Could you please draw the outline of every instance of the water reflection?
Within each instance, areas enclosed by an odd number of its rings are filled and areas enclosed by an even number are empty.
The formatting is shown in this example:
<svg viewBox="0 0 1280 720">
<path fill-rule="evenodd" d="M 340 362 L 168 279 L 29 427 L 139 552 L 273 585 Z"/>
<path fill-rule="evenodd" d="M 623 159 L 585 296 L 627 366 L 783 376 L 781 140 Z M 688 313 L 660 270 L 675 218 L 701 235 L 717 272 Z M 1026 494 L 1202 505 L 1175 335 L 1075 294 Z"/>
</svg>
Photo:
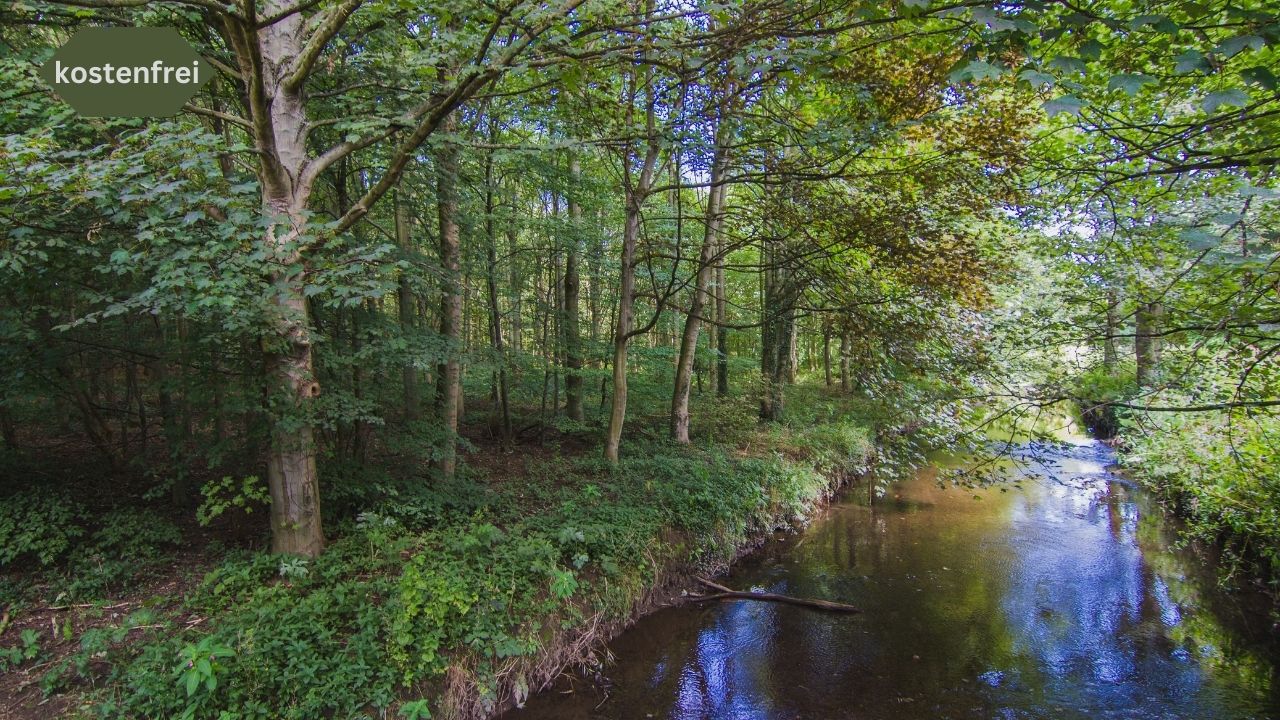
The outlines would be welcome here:
<svg viewBox="0 0 1280 720">
<path fill-rule="evenodd" d="M 1166 529 L 1141 494 L 1108 473 L 1106 449 L 1092 444 L 1021 458 L 1023 467 L 1044 477 L 1024 479 L 1021 490 L 972 492 L 938 489 L 931 472 L 899 485 L 875 508 L 842 503 L 801 537 L 780 541 L 736 570 L 728 584 L 796 595 L 840 599 L 866 608 L 863 616 L 835 615 L 768 603 L 743 601 L 668 610 L 646 618 L 611 646 L 618 659 L 607 695 L 579 683 L 572 694 L 546 693 L 511 718 L 786 720 L 801 718 L 1279 718 L 1274 653 L 1269 645 L 1265 617 L 1240 606 L 1240 598 L 1218 595 L 1196 558 L 1170 549 Z"/>
</svg>

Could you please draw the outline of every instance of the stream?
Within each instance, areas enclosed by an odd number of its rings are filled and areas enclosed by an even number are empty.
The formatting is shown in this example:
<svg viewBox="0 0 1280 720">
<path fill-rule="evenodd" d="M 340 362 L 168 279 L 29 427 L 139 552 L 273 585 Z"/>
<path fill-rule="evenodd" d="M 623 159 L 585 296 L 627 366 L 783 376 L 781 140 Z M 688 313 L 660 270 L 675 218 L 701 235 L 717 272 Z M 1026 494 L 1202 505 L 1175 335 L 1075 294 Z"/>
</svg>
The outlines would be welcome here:
<svg viewBox="0 0 1280 720">
<path fill-rule="evenodd" d="M 761 601 L 729 601 L 669 608 L 649 615 L 608 645 L 614 658 L 604 683 L 565 678 L 504 719 L 693 720 L 1123 718 L 1280 718 L 1279 642 L 1261 598 L 1218 590 L 1206 554 L 1176 548 L 1173 522 L 1132 482 L 1107 471 L 1113 456 L 1102 444 L 1082 440 L 1068 446 L 1017 453 L 1007 472 L 1019 482 L 977 490 L 938 485 L 936 467 L 927 468 L 868 505 L 865 488 L 856 488 L 800 534 L 780 535 L 719 581 L 730 587 L 841 601 L 864 608 L 862 615 L 844 615 Z"/>
</svg>

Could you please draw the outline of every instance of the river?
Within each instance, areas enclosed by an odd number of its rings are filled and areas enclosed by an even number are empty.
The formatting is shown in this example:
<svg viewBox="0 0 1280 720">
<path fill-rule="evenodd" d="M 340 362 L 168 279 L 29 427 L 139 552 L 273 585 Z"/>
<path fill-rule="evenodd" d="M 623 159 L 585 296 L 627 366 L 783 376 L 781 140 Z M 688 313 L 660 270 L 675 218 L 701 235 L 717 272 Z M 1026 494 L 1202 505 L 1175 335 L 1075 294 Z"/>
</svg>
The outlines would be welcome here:
<svg viewBox="0 0 1280 720">
<path fill-rule="evenodd" d="M 1175 548 L 1175 532 L 1159 508 L 1131 482 L 1108 471 L 1112 455 L 1098 442 L 1079 442 L 1031 454 L 1024 449 L 1012 474 L 1021 482 L 976 490 L 938 485 L 936 466 L 894 486 L 870 507 L 863 491 L 850 492 L 802 533 L 779 537 L 739 564 L 722 582 L 730 587 L 842 601 L 864 608 L 862 615 L 835 614 L 759 601 L 731 601 L 669 608 L 649 615 L 608 646 L 615 659 L 604 683 L 566 677 L 504 720 L 598 720 L 1003 719 L 1040 718 L 1209 719 L 1280 718 L 1277 636 L 1259 598 L 1219 590 L 1204 554 Z"/>
</svg>

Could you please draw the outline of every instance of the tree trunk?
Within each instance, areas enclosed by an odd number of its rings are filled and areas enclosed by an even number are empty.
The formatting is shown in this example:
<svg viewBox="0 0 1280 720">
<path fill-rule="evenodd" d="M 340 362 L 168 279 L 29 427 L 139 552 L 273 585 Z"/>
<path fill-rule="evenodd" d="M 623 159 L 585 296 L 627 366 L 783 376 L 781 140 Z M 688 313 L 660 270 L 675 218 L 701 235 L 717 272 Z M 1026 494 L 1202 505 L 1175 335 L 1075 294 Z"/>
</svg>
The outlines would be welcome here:
<svg viewBox="0 0 1280 720">
<path fill-rule="evenodd" d="M 568 199 L 568 205 L 571 233 L 570 242 L 566 244 L 566 253 L 563 286 L 563 313 L 562 330 L 564 337 L 565 364 L 567 369 L 565 380 L 566 413 L 569 420 L 582 421 L 584 417 L 582 379 L 581 370 L 583 366 L 579 320 L 579 301 L 580 293 L 579 260 L 581 250 L 582 208 L 577 196 L 581 186 L 581 170 L 579 161 L 576 157 L 571 160 L 570 169 L 574 184 Z"/>
<path fill-rule="evenodd" d="M 1137 383 L 1143 387 L 1150 386 L 1158 380 L 1160 359 L 1162 347 L 1162 339 L 1159 335 L 1163 313 L 1163 304 L 1158 302 L 1140 304 L 1136 314 L 1135 350 Z"/>
<path fill-rule="evenodd" d="M 504 444 L 509 444 L 512 439 L 512 430 L 506 368 L 507 362 L 503 336 L 502 321 L 498 298 L 497 277 L 497 238 L 493 215 L 495 211 L 492 155 L 486 157 L 485 170 L 485 231 L 488 239 L 486 276 L 488 301 L 490 341 L 499 363 L 495 376 L 494 391 L 495 408 L 499 422 L 499 435 Z"/>
<path fill-rule="evenodd" d="M 824 323 L 823 332 L 823 367 L 825 386 L 832 387 L 833 383 L 833 378 L 831 356 L 831 329 L 829 324 Z"/>
<path fill-rule="evenodd" d="M 460 360 L 463 302 L 460 271 L 460 230 L 457 219 L 457 195 L 458 149 L 451 141 L 446 141 L 437 152 L 437 201 L 438 207 L 441 266 L 445 276 L 441 300 L 440 333 L 447 343 L 446 360 L 438 366 L 437 413 L 447 439 L 435 466 L 448 479 L 456 472 L 461 374 Z M 456 128 L 456 120 L 451 118 L 442 123 L 441 130 L 451 134 Z"/>
<path fill-rule="evenodd" d="M 626 414 L 628 345 L 633 322 L 635 273 L 634 256 L 640 229 L 640 198 L 634 193 L 628 193 L 627 205 L 620 260 L 620 277 L 617 316 L 614 332 L 614 341 L 611 406 L 604 455 L 610 463 L 618 463 L 621 436 Z"/>
<path fill-rule="evenodd" d="M 267 472 L 271 501 L 272 551 L 314 557 L 323 549 L 314 430 L 310 410 L 321 389 L 315 378 L 310 320 L 304 291 L 307 271 L 302 255 L 311 189 L 307 178 L 307 124 L 303 92 L 299 84 L 289 81 L 294 62 L 302 53 L 306 37 L 303 15 L 296 12 L 262 28 L 227 19 L 227 30 L 245 82 L 262 190 L 262 216 L 272 221 L 264 233 L 263 245 L 273 253 L 269 280 L 274 289 L 273 329 L 261 339 L 268 385 L 266 402 L 271 425 Z M 262 9 L 269 14 L 287 9 L 287 0 L 268 0 Z"/>
<path fill-rule="evenodd" d="M 711 186 L 708 192 L 703 241 L 699 256 L 693 291 L 684 327 L 676 369 L 670 419 L 671 438 L 680 443 L 688 443 L 690 422 L 689 403 L 692 375 L 703 311 L 707 304 L 720 228 L 723 218 L 722 209 L 726 188 L 722 182 L 727 155 L 727 140 L 724 121 L 722 119 L 710 178 Z"/>
<path fill-rule="evenodd" d="M 1103 361 L 1105 369 L 1109 372 L 1114 371 L 1118 358 L 1116 340 L 1119 324 L 1118 317 L 1118 309 L 1119 301 L 1118 294 L 1115 288 L 1108 288 L 1106 295 L 1105 326 L 1105 334 L 1103 348 Z"/>
<path fill-rule="evenodd" d="M 413 333 L 415 322 L 416 299 L 413 294 L 408 272 L 402 269 L 398 281 L 398 318 L 402 335 L 407 337 Z M 405 415 L 408 420 L 416 420 L 420 415 L 420 401 L 417 372 L 414 362 L 406 362 L 402 370 Z M 410 225 L 407 205 L 397 190 L 394 199 L 395 203 L 394 214 L 396 238 L 402 252 L 407 258 L 411 251 Z"/>
<path fill-rule="evenodd" d="M 715 268 L 716 321 L 715 340 L 716 351 L 715 356 L 715 383 L 717 395 L 721 397 L 728 396 L 728 356 L 727 337 L 728 333 L 727 322 L 727 302 L 723 247 L 718 247 Z M 723 245 L 722 238 L 719 243 Z"/>
<path fill-rule="evenodd" d="M 785 400 L 785 386 L 795 376 L 792 364 L 794 341 L 794 305 L 792 280 L 781 255 L 778 241 L 765 239 L 761 255 L 763 264 L 762 281 L 761 358 L 762 391 L 759 417 L 766 421 L 779 421 L 783 416 Z"/>
<path fill-rule="evenodd" d="M 841 332 L 839 350 L 839 366 L 841 389 L 848 394 L 852 389 L 852 383 L 850 361 L 850 343 L 848 331 Z"/>
<path fill-rule="evenodd" d="M 618 463 L 621 437 L 626 414 L 627 386 L 628 345 L 632 335 L 635 296 L 635 251 L 639 239 L 642 207 L 650 192 L 660 151 L 659 136 L 657 129 L 657 95 L 651 79 L 653 65 L 642 63 L 644 73 L 646 148 L 638 179 L 633 172 L 634 157 L 632 143 L 628 142 L 622 161 L 625 184 L 625 218 L 622 239 L 617 317 L 614 332 L 614 345 L 612 374 L 613 388 L 604 453 L 606 459 L 613 464 Z M 633 71 L 628 79 L 627 124 L 633 120 L 635 101 L 637 94 L 637 71 Z M 645 18 L 652 16 L 654 2 L 647 0 Z M 650 47 L 642 53 L 647 57 Z"/>
</svg>

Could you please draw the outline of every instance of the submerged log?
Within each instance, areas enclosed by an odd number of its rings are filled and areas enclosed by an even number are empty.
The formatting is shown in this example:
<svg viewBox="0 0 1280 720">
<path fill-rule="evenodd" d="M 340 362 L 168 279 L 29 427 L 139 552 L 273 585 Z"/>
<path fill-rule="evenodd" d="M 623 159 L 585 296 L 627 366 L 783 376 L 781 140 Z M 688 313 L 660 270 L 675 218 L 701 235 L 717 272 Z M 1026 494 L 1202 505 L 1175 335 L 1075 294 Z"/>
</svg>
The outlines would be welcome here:
<svg viewBox="0 0 1280 720">
<path fill-rule="evenodd" d="M 831 601 L 799 598 L 771 593 L 736 591 L 703 578 L 695 578 L 698 582 L 718 592 L 706 595 L 689 595 L 690 599 L 696 602 L 737 599 L 776 602 L 832 612 L 861 613 L 862 609 L 849 605 Z"/>
</svg>

